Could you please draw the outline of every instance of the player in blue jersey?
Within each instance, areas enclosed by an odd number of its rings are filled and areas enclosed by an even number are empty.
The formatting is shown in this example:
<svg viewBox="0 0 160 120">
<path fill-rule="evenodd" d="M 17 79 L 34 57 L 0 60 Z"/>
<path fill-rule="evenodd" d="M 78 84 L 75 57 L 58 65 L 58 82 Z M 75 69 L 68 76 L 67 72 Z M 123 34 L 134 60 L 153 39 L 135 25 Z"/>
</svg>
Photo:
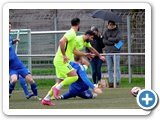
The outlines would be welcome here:
<svg viewBox="0 0 160 120">
<path fill-rule="evenodd" d="M 88 78 L 85 70 L 84 66 L 80 64 L 82 62 L 83 58 L 83 57 L 75 55 L 74 56 L 74 61 L 76 62 L 70 62 L 70 64 L 76 71 L 78 75 L 79 76 L 77 81 L 71 84 L 69 88 L 69 91 L 60 96 L 59 95 L 59 99 L 66 99 L 74 97 L 75 98 L 77 96 L 85 99 L 89 99 L 93 98 L 97 96 L 97 94 L 93 94 L 91 90 L 90 91 L 89 87 L 93 89 L 96 93 L 102 93 L 101 89 L 98 88 L 93 85 Z"/>
<path fill-rule="evenodd" d="M 12 45 L 15 42 L 21 40 L 19 39 L 18 39 L 14 41 L 13 41 L 12 37 L 10 33 L 11 29 L 11 25 L 12 26 L 10 22 L 9 23 L 9 73 L 11 80 L 9 84 L 9 97 L 10 97 L 17 81 L 19 76 L 20 75 L 27 80 L 31 87 L 32 92 L 34 93 L 34 97 L 38 100 L 42 100 L 41 99 L 38 95 L 37 86 L 32 77 L 30 72 L 26 67 L 21 61 L 16 54 Z"/>
<path fill-rule="evenodd" d="M 18 79 L 23 90 L 27 99 L 28 99 L 33 96 L 34 96 L 34 93 L 33 92 L 29 92 L 28 89 L 26 81 L 23 77 L 19 75 L 18 78 Z M 13 40 L 12 43 L 12 44 L 16 44 L 15 43 L 20 41 L 20 38 L 17 38 Z"/>
<path fill-rule="evenodd" d="M 83 60 L 83 57 L 75 55 L 74 54 L 74 58 L 75 62 L 70 62 L 70 65 L 75 69 L 77 74 L 78 74 L 78 80 L 70 85 L 69 92 L 68 92 L 64 94 L 59 97 L 61 99 L 66 99 L 71 97 L 75 97 L 78 96 L 84 98 L 89 99 L 93 98 L 97 96 L 97 94 L 93 94 L 91 90 L 89 90 L 89 87 L 93 89 L 95 92 L 99 94 L 103 92 L 102 91 L 101 89 L 94 86 L 87 77 L 86 70 L 86 68 L 81 64 Z M 42 101 L 42 105 L 43 105 L 53 106 L 56 105 L 51 102 L 51 97 L 53 97 L 53 92 L 52 95 L 48 94 L 45 97 Z"/>
</svg>

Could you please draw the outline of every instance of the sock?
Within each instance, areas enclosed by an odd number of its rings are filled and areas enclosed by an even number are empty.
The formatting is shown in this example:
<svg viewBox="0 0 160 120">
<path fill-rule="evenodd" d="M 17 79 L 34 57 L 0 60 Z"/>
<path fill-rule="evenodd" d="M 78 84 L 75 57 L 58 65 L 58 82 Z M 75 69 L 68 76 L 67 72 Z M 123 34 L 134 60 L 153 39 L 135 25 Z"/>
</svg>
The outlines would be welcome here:
<svg viewBox="0 0 160 120">
<path fill-rule="evenodd" d="M 73 77 L 68 77 L 63 80 L 60 84 L 63 86 L 72 84 L 72 83 L 77 81 L 78 80 L 78 76 L 71 76 Z"/>
<path fill-rule="evenodd" d="M 53 96 L 53 93 L 52 88 L 57 85 L 59 84 L 57 82 L 56 84 L 52 86 L 52 87 L 48 93 L 50 96 Z"/>
<path fill-rule="evenodd" d="M 35 82 L 31 84 L 31 89 L 34 94 L 34 96 L 38 96 L 37 86 Z"/>
<path fill-rule="evenodd" d="M 43 100 L 50 101 L 51 95 L 50 97 L 49 92 L 44 98 L 45 99 Z"/>
<path fill-rule="evenodd" d="M 12 94 L 12 92 L 15 86 L 15 83 L 12 83 L 12 81 L 10 81 L 9 86 L 9 94 Z"/>
<path fill-rule="evenodd" d="M 57 85 L 56 87 L 59 91 L 62 87 L 62 84 L 61 83 Z"/>
<path fill-rule="evenodd" d="M 24 92 L 26 96 L 30 93 L 29 92 L 27 86 L 26 80 L 22 77 L 20 75 L 19 80 L 20 84 L 23 89 Z"/>
</svg>

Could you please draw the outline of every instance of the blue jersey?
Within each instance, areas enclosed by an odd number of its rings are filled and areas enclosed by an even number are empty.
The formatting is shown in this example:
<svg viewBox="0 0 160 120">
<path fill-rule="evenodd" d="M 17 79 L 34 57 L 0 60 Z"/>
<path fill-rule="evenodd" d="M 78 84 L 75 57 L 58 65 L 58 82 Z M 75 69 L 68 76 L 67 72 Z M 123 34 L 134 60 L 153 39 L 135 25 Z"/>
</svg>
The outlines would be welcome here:
<svg viewBox="0 0 160 120">
<path fill-rule="evenodd" d="M 24 67 L 25 67 L 21 61 L 18 57 L 15 52 L 12 43 L 13 45 L 13 40 L 11 34 L 9 34 L 9 69 L 16 70 L 16 69 L 20 69 Z"/>
<path fill-rule="evenodd" d="M 78 80 L 70 85 L 70 87 L 74 88 L 81 91 L 82 89 L 82 91 L 85 90 L 89 89 L 89 87 L 93 89 L 94 87 L 94 86 L 88 78 L 85 70 L 84 66 L 80 64 L 74 62 L 70 62 L 70 64 L 76 71 L 78 75 Z"/>
</svg>

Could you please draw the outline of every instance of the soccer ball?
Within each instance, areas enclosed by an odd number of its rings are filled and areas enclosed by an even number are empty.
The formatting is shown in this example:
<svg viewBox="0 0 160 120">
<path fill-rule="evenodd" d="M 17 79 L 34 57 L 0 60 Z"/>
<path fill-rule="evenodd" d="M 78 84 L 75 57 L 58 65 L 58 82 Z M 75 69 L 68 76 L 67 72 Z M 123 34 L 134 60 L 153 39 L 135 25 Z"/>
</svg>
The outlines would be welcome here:
<svg viewBox="0 0 160 120">
<path fill-rule="evenodd" d="M 140 87 L 133 87 L 131 90 L 131 94 L 135 97 L 137 97 L 138 94 L 141 89 Z"/>
</svg>

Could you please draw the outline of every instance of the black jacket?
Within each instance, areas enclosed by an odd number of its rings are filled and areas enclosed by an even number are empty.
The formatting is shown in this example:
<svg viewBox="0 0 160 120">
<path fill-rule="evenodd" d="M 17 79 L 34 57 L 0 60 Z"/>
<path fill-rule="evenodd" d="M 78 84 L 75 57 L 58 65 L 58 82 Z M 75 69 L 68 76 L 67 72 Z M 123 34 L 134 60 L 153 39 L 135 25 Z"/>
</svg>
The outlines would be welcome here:
<svg viewBox="0 0 160 120">
<path fill-rule="evenodd" d="M 102 49 L 104 48 L 103 40 L 104 39 L 99 36 L 95 35 L 94 38 L 90 43 L 93 48 L 97 50 L 97 52 L 102 53 L 103 53 Z M 89 52 L 87 53 L 92 52 L 87 48 L 85 48 L 86 52 Z"/>
<path fill-rule="evenodd" d="M 114 44 L 119 42 L 119 40 L 122 40 L 122 34 L 120 30 L 119 30 L 117 25 L 116 24 L 116 28 L 115 28 L 111 30 L 112 29 L 107 29 L 105 32 L 103 40 L 103 42 L 105 46 L 104 50 L 106 54 L 107 53 L 119 53 L 120 51 L 120 49 L 117 49 L 114 45 Z"/>
</svg>

